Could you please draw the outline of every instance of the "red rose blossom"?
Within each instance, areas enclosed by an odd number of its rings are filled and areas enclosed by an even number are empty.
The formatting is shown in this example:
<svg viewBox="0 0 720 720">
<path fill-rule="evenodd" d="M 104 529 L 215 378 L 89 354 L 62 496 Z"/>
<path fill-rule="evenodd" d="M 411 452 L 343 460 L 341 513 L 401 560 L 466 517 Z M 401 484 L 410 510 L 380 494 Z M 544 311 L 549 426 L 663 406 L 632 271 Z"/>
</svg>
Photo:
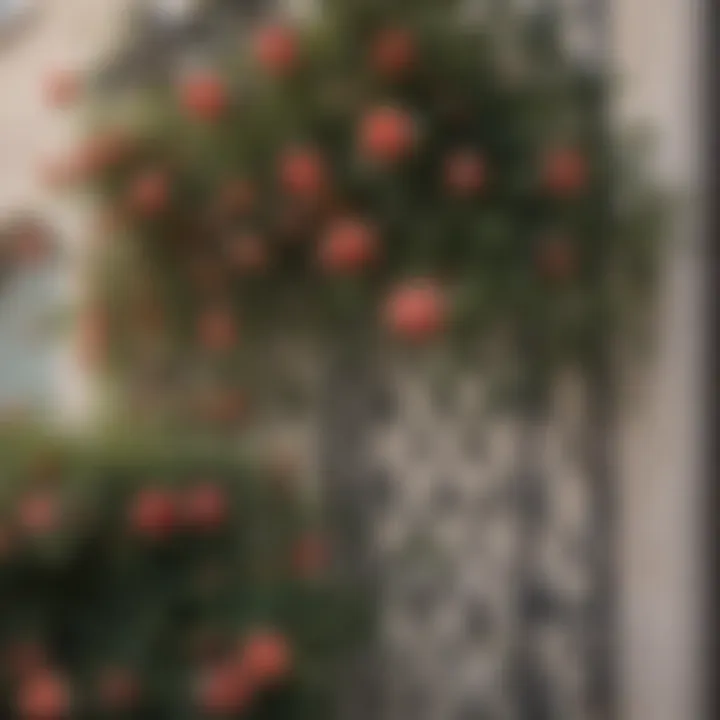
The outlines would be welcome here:
<svg viewBox="0 0 720 720">
<path fill-rule="evenodd" d="M 359 130 L 359 143 L 362 154 L 371 161 L 386 163 L 396 163 L 406 158 L 412 150 L 415 140 L 415 127 L 412 119 L 405 111 L 395 107 L 379 107 L 371 111 L 362 119 Z"/>
<path fill-rule="evenodd" d="M 436 336 L 444 329 L 447 318 L 447 303 L 444 293 L 434 281 L 427 279 L 416 279 L 400 286 L 392 292 L 385 307 L 385 322 L 393 334 L 400 338 L 419 342 L 426 341 Z"/>
</svg>

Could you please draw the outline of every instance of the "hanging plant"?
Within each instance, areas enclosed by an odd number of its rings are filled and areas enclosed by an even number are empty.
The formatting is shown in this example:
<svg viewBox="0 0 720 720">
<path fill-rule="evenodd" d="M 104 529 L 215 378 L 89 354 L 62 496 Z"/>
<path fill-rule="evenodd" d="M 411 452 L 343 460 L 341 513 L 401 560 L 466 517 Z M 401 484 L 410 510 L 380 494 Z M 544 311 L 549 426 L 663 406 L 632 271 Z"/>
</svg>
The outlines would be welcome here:
<svg viewBox="0 0 720 720">
<path fill-rule="evenodd" d="M 136 277 L 147 278 L 165 321 L 162 329 L 184 353 L 234 358 L 250 346 L 257 331 L 298 325 L 337 332 L 362 329 L 413 347 L 454 337 L 483 337 L 501 331 L 546 371 L 598 351 L 643 305 L 658 244 L 659 196 L 635 164 L 632 178 L 622 163 L 631 150 L 611 136 L 603 121 L 608 95 L 605 78 L 565 57 L 557 31 L 539 36 L 509 65 L 504 35 L 494 35 L 491 26 L 468 27 L 450 2 L 368 3 L 326 2 L 322 16 L 306 24 L 273 23 L 258 29 L 251 41 L 208 61 L 203 69 L 179 75 L 170 87 L 140 89 L 130 108 L 88 98 L 93 117 L 81 172 L 83 184 L 97 194 L 101 212 L 116 217 L 111 244 L 127 244 L 138 269 L 98 288 L 97 302 L 113 307 L 116 323 L 135 311 Z M 115 337 L 118 345 L 136 342 L 142 318 L 134 314 Z M 516 36 L 532 37 L 532 17 L 516 17 Z"/>
</svg>

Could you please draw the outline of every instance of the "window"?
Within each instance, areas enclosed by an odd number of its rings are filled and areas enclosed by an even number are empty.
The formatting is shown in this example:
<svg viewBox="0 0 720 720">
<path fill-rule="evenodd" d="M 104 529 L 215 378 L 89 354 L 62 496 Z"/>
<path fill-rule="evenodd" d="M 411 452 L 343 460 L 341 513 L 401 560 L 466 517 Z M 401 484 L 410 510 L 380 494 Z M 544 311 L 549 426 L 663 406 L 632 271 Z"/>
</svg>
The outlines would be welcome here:
<svg viewBox="0 0 720 720">
<path fill-rule="evenodd" d="M 150 4 L 150 11 L 156 20 L 164 24 L 172 24 L 188 20 L 197 9 L 198 4 L 197 0 L 154 0 Z"/>
<path fill-rule="evenodd" d="M 0 414 L 10 408 L 37 409 L 46 408 L 51 398 L 52 367 L 55 336 L 46 325 L 58 303 L 57 280 L 53 262 L 55 238 L 52 229 L 40 218 L 30 212 L 16 218 L 0 218 Z"/>
</svg>

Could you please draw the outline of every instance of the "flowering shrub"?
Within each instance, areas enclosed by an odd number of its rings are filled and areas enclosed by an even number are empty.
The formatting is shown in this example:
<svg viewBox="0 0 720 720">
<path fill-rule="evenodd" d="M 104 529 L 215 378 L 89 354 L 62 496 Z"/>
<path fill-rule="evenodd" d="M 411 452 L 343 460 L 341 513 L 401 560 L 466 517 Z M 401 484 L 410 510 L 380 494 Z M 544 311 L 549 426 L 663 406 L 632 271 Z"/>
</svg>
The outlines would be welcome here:
<svg viewBox="0 0 720 720">
<path fill-rule="evenodd" d="M 306 718 L 331 717 L 332 695 L 326 683 L 331 669 L 363 627 L 358 594 L 338 582 L 328 564 L 331 552 L 311 514 L 288 482 L 270 473 L 252 473 L 240 459 L 218 449 L 198 451 L 145 443 L 95 447 L 13 434 L 0 438 L 0 455 L 4 473 L 0 547 L 0 712 L 3 717 L 27 720 L 61 720 L 65 718 Z"/>
</svg>

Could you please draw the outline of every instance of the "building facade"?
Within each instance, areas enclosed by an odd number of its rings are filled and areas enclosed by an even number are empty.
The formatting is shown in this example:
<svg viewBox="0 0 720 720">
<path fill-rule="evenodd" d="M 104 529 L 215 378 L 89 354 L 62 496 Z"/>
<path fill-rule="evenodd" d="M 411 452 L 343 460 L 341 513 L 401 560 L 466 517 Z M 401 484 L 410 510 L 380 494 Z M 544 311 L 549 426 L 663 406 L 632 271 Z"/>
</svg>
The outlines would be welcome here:
<svg viewBox="0 0 720 720">
<path fill-rule="evenodd" d="M 634 720 L 672 720 L 703 717 L 699 703 L 702 567 L 696 530 L 702 501 L 700 491 L 702 430 L 699 417 L 702 344 L 701 229 L 698 225 L 702 200 L 699 183 L 701 150 L 696 130 L 700 109 L 699 54 L 701 19 L 700 0 L 615 0 L 610 4 L 611 55 L 622 82 L 617 115 L 649 121 L 657 129 L 657 173 L 682 194 L 683 206 L 675 232 L 681 241 L 672 246 L 666 274 L 659 351 L 647 387 L 631 387 L 631 400 L 623 414 L 619 486 L 621 499 L 620 676 L 623 717 Z M 53 68 L 93 68 L 130 15 L 132 0 L 33 0 L 29 14 L 0 37 L 0 86 L 5 94 L 0 106 L 0 219 L 17 211 L 36 213 L 55 224 L 67 250 L 66 261 L 49 277 L 19 282 L 0 303 L 0 404 L 35 403 L 79 417 L 89 401 L 84 380 L 68 348 L 40 332 L 45 313 L 72 301 L 79 291 L 83 251 L 83 209 L 56 203 L 38 180 L 43 163 L 70 143 L 76 130 L 73 116 L 52 112 L 43 104 L 42 83 Z M 192 6 L 188 0 L 158 0 L 158 8 L 172 21 Z"/>
</svg>

